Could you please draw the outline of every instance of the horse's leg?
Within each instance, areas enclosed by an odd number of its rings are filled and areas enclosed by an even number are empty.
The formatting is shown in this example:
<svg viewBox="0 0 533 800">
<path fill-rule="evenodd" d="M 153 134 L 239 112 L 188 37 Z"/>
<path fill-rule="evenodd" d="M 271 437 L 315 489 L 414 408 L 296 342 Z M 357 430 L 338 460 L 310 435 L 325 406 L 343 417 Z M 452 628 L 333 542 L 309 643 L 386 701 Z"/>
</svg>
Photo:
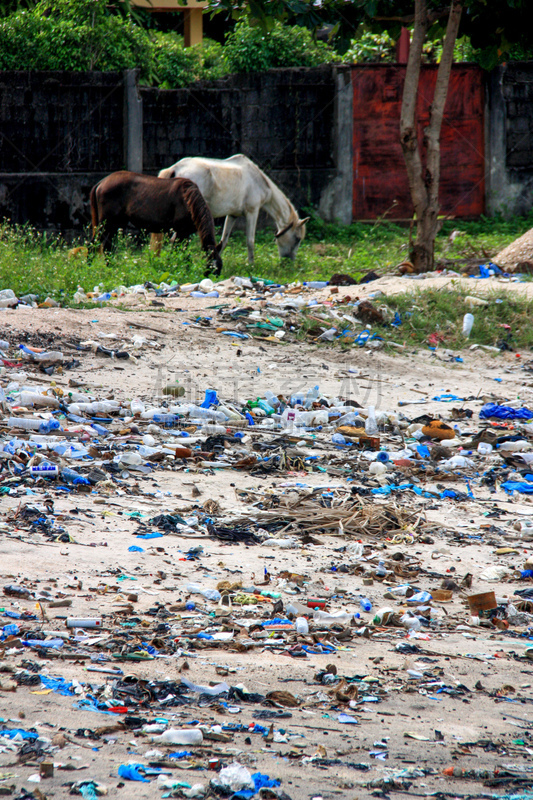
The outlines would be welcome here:
<svg viewBox="0 0 533 800">
<path fill-rule="evenodd" d="M 255 235 L 259 212 L 259 206 L 251 212 L 246 213 L 246 236 L 248 255 L 248 263 L 251 267 L 254 262 L 254 251 Z"/>
<path fill-rule="evenodd" d="M 221 241 L 219 245 L 219 254 L 224 250 L 228 243 L 229 238 L 237 218 L 233 216 L 227 216 L 224 223 L 223 232 Z"/>
</svg>

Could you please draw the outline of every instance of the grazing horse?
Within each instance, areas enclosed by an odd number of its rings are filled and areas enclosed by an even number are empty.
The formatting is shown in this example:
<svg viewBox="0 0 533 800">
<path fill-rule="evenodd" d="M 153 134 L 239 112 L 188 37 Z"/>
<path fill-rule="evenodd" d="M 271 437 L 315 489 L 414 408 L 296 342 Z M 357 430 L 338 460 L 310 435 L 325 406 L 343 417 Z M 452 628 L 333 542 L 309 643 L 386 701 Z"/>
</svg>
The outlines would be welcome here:
<svg viewBox="0 0 533 800">
<path fill-rule="evenodd" d="M 94 242 L 98 225 L 103 225 L 101 244 L 105 252 L 110 250 L 113 238 L 119 229 L 129 223 L 153 233 L 174 230 L 178 238 L 185 239 L 197 230 L 204 250 L 212 255 L 216 276 L 220 274 L 222 262 L 216 242 L 213 217 L 198 187 L 190 180 L 181 178 L 161 182 L 158 178 L 126 171 L 118 171 L 109 175 L 93 187 L 90 194 L 91 213 Z"/>
<path fill-rule="evenodd" d="M 220 253 L 225 248 L 237 217 L 245 216 L 248 263 L 253 265 L 255 234 L 259 212 L 262 208 L 273 218 L 277 226 L 276 238 L 280 257 L 294 259 L 298 248 L 305 235 L 305 224 L 309 218 L 300 219 L 293 205 L 278 187 L 248 157 L 238 154 L 223 160 L 194 157 L 183 158 L 171 167 L 161 170 L 158 177 L 164 179 L 180 177 L 188 178 L 197 184 L 215 218 L 226 217 L 220 247 Z M 156 250 L 160 249 L 161 238 L 152 237 L 152 245 Z"/>
</svg>

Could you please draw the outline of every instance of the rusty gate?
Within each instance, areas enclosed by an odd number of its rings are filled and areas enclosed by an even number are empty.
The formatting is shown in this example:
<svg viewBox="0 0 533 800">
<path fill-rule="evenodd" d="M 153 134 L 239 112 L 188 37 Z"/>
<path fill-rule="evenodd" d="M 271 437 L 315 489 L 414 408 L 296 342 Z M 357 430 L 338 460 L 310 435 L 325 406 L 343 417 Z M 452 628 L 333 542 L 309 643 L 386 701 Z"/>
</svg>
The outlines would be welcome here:
<svg viewBox="0 0 533 800">
<path fill-rule="evenodd" d="M 386 214 L 387 218 L 407 219 L 412 217 L 413 211 L 406 170 L 399 138 L 399 127 L 405 65 L 358 65 L 352 69 L 353 101 L 353 219 L 374 219 Z M 485 212 L 484 101 L 483 72 L 476 65 L 453 65 L 441 133 L 441 166 L 439 199 L 442 213 L 458 217 L 476 217 Z M 429 111 L 437 73 L 436 65 L 426 65 L 421 69 L 417 108 L 419 140 L 422 144 L 423 129 L 429 122 Z"/>
</svg>

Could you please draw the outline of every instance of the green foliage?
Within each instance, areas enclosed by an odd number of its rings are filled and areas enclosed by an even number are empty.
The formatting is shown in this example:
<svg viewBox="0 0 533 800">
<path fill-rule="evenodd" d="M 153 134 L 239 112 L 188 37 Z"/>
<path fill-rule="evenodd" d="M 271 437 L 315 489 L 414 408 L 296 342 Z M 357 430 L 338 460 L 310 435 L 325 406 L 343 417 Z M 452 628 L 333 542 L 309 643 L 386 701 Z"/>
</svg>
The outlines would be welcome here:
<svg viewBox="0 0 533 800">
<path fill-rule="evenodd" d="M 154 69 L 158 85 L 162 88 L 176 88 L 185 86 L 196 80 L 207 79 L 212 80 L 223 76 L 227 70 L 223 58 L 223 48 L 219 43 L 206 39 L 200 44 L 185 49 L 183 42 L 183 38 L 173 33 L 163 33 L 159 32 L 155 34 Z"/>
<path fill-rule="evenodd" d="M 153 56 L 153 47 L 149 34 L 128 18 L 107 14 L 105 0 L 60 0 L 52 6 L 44 0 L 34 8 L 11 15 L 0 22 L 0 69 L 81 70 L 96 70 L 107 71 L 138 67 L 144 80 L 151 80 Z"/>
<path fill-rule="evenodd" d="M 343 56 L 343 61 L 357 63 L 373 63 L 377 62 L 386 63 L 391 63 L 396 61 L 395 47 L 395 42 L 389 34 L 385 32 L 379 33 L 373 33 L 370 31 L 364 31 L 360 37 L 352 40 L 349 48 Z"/>
<path fill-rule="evenodd" d="M 295 67 L 299 66 L 312 67 L 335 60 L 335 51 L 326 43 L 314 41 L 308 29 L 297 26 L 287 26 L 276 20 L 267 33 L 258 25 L 250 25 L 246 19 L 238 22 L 233 32 L 227 37 L 224 50 L 225 61 L 230 72 L 256 72 L 278 67 Z"/>
</svg>

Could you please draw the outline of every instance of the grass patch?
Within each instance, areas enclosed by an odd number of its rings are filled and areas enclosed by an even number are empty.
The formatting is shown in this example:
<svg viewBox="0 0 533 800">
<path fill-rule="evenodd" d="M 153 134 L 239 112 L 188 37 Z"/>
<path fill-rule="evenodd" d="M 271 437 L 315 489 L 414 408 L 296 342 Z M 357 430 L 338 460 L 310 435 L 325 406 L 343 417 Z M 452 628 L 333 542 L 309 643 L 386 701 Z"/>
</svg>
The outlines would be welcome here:
<svg viewBox="0 0 533 800">
<path fill-rule="evenodd" d="M 372 330 L 385 340 L 408 345 L 426 345 L 455 350 L 474 344 L 486 345 L 519 351 L 533 350 L 533 329 L 531 325 L 531 317 L 533 313 L 533 301 L 505 289 L 482 296 L 488 301 L 487 305 L 471 307 L 466 300 L 469 292 L 459 289 L 454 290 L 429 289 L 387 297 L 383 305 L 389 309 L 390 320 L 398 313 L 402 324 L 395 328 L 389 324 L 385 326 L 373 326 Z M 474 324 L 468 340 L 462 334 L 463 316 L 467 313 L 474 314 Z"/>
<path fill-rule="evenodd" d="M 205 259 L 196 236 L 189 242 L 172 246 L 167 239 L 159 257 L 149 250 L 147 236 L 124 234 L 118 239 L 116 252 L 106 261 L 99 255 L 90 264 L 83 254 L 72 256 L 72 243 L 68 244 L 57 234 L 39 233 L 26 226 L 12 226 L 5 223 L 0 226 L 0 262 L 1 288 L 11 288 L 18 296 L 30 293 L 38 294 L 43 299 L 48 295 L 68 305 L 79 284 L 88 292 L 98 285 L 104 291 L 146 282 L 175 281 L 182 283 L 200 280 L 204 276 Z M 251 274 L 280 282 L 327 279 L 335 272 L 346 272 L 358 277 L 373 269 L 383 273 L 390 271 L 408 255 L 408 230 L 390 222 L 360 223 L 344 226 L 324 223 L 315 216 L 308 225 L 307 237 L 300 249 L 295 262 L 286 261 L 280 263 L 273 233 L 269 230 L 259 232 L 256 240 L 255 263 Z M 436 243 L 436 259 L 478 258 L 483 261 L 533 226 L 533 213 L 526 217 L 504 220 L 500 218 L 482 219 L 474 222 L 454 221 L 445 223 Z M 244 234 L 236 230 L 224 255 L 223 277 L 249 274 Z M 461 232 L 452 244 L 449 238 L 453 229 Z M 77 244 L 82 245 L 88 240 L 82 236 Z"/>
</svg>

